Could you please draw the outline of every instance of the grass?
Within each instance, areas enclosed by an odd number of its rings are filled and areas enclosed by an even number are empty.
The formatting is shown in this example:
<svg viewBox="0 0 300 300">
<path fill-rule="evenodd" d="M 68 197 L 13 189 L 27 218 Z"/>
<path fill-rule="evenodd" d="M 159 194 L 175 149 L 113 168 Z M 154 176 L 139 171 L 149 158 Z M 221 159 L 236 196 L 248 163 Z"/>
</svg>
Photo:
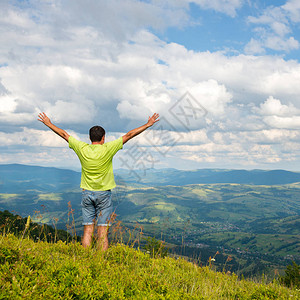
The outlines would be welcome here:
<svg viewBox="0 0 300 300">
<path fill-rule="evenodd" d="M 176 205 L 175 205 L 171 203 L 167 203 L 163 201 L 159 202 L 155 202 L 150 204 L 156 209 L 159 210 L 170 211 L 174 211 L 176 209 Z"/>
<path fill-rule="evenodd" d="M 221 272 L 214 272 L 212 262 L 207 267 L 200 267 L 184 260 L 169 257 L 161 258 L 151 258 L 148 254 L 123 244 L 117 243 L 111 246 L 106 253 L 97 252 L 94 248 L 84 249 L 80 244 L 75 242 L 67 244 L 63 242 L 53 243 L 35 242 L 27 238 L 19 238 L 10 234 L 0 236 L 0 276 L 1 280 L 0 299 L 122 299 L 272 299 L 299 299 L 300 295 L 299 290 L 286 288 L 280 285 L 275 281 L 266 285 L 263 279 L 259 282 L 244 280 L 239 280 L 235 274 L 225 274 Z"/>
</svg>

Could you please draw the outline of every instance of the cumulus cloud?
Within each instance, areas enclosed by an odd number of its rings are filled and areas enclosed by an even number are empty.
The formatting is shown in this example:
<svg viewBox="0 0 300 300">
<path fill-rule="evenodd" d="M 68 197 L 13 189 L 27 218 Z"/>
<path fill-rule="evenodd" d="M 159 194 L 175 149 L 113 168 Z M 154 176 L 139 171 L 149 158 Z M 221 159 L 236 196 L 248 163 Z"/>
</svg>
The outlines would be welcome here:
<svg viewBox="0 0 300 300">
<path fill-rule="evenodd" d="M 300 110 L 295 108 L 292 104 L 288 105 L 285 105 L 281 104 L 281 101 L 270 96 L 264 103 L 260 104 L 260 113 L 265 116 L 273 115 L 280 116 L 288 116 L 293 115 L 296 113 L 300 113 Z"/>
<path fill-rule="evenodd" d="M 296 0 L 288 0 L 282 7 L 288 14 L 290 18 L 293 22 L 300 22 L 300 2 Z"/>
<path fill-rule="evenodd" d="M 291 29 L 292 23 L 297 23 L 300 21 L 299 14 L 300 9 L 298 0 L 290 0 L 285 4 L 279 7 L 273 6 L 267 7 L 259 17 L 249 16 L 248 19 L 249 24 L 253 24 L 257 37 L 255 38 L 251 38 L 250 42 L 245 47 L 245 52 L 249 54 L 262 54 L 266 48 L 278 51 L 288 52 L 299 49 L 300 45 L 298 40 L 296 40 Z"/>
<path fill-rule="evenodd" d="M 75 123 L 85 123 L 94 118 L 95 114 L 95 110 L 94 103 L 85 99 L 82 100 L 84 101 L 74 104 L 74 102 L 68 101 L 70 102 L 60 100 L 56 101 L 53 105 L 47 105 L 45 110 L 50 114 L 54 116 L 54 121 L 62 123 L 66 123 L 70 124 Z"/>
<path fill-rule="evenodd" d="M 276 116 L 276 115 L 274 116 L 269 116 L 264 118 L 264 120 L 269 126 L 277 128 L 300 129 L 300 116 L 282 117 Z"/>
<path fill-rule="evenodd" d="M 245 53 L 252 54 L 263 54 L 265 53 L 265 49 L 260 41 L 257 40 L 253 38 L 251 38 L 251 39 L 247 44 L 245 47 Z"/>
<path fill-rule="evenodd" d="M 281 101 L 270 96 L 264 103 L 260 104 L 258 111 L 263 117 L 263 121 L 268 125 L 272 127 L 278 128 L 282 128 L 297 129 L 300 127 L 300 109 L 294 107 L 294 105 L 290 103 L 287 105 L 281 103 Z"/>
<path fill-rule="evenodd" d="M 225 113 L 227 104 L 231 102 L 232 98 L 232 94 L 228 91 L 225 85 L 219 84 L 216 80 L 210 79 L 211 80 L 200 82 L 197 84 L 193 83 L 189 88 L 188 84 L 186 87 L 191 93 L 205 108 L 209 113 L 215 116 L 223 115 Z"/>
<path fill-rule="evenodd" d="M 279 36 L 270 36 L 266 38 L 265 45 L 266 47 L 274 50 L 285 51 L 295 50 L 299 48 L 299 42 L 293 37 L 285 38 L 283 39 Z"/>
<path fill-rule="evenodd" d="M 213 10 L 227 14 L 232 17 L 236 16 L 236 11 L 242 6 L 243 2 L 243 0 L 195 0 L 193 2 L 199 5 L 203 8 L 208 9 L 213 9 Z"/>
</svg>

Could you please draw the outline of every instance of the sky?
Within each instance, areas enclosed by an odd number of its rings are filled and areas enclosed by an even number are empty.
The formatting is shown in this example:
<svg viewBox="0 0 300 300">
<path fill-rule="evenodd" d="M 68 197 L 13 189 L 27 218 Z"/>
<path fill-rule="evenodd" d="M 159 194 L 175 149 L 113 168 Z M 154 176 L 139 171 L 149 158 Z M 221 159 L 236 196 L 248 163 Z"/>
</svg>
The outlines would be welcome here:
<svg viewBox="0 0 300 300">
<path fill-rule="evenodd" d="M 106 141 L 110 141 L 147 122 L 149 116 L 156 112 L 160 114 L 160 120 L 153 127 L 127 143 L 114 159 L 114 167 L 146 172 L 150 168 L 198 169 L 203 168 L 249 169 L 284 169 L 300 172 L 300 0 L 294 0 L 164 0 L 139 1 L 135 0 L 42 0 L 15 1 L 0 0 L 0 164 L 18 163 L 80 170 L 79 160 L 66 142 L 57 136 L 36 119 L 41 110 L 48 115 L 53 123 L 82 141 L 89 142 L 88 129 L 95 125 L 100 125 L 106 129 Z"/>
</svg>

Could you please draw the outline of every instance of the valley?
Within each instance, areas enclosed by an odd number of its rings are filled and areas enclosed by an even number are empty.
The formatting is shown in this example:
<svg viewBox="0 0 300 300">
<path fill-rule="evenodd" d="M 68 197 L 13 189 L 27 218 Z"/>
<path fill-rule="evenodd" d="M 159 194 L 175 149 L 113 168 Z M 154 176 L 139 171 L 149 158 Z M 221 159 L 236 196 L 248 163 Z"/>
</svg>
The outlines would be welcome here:
<svg viewBox="0 0 300 300">
<path fill-rule="evenodd" d="M 116 216 L 115 225 L 120 221 L 124 229 L 125 234 L 138 227 L 144 236 L 151 236 L 164 241 L 169 248 L 169 252 L 175 255 L 182 255 L 196 260 L 200 264 L 207 264 L 209 257 L 215 257 L 215 267 L 220 270 L 225 266 L 226 270 L 247 276 L 252 276 L 263 273 L 271 276 L 285 268 L 292 261 L 300 263 L 300 185 L 297 181 L 283 184 L 261 185 L 249 183 L 189 183 L 195 180 L 194 176 L 189 180 L 188 175 L 184 180 L 187 184 L 177 185 L 171 184 L 173 179 L 167 176 L 164 169 L 161 173 L 156 170 L 143 182 L 133 182 L 121 172 L 116 172 L 117 187 L 113 191 L 113 199 Z M 78 182 L 80 178 L 77 172 L 69 171 L 66 177 L 65 170 L 51 170 L 52 175 L 48 177 L 46 186 L 40 179 L 41 174 L 35 175 L 31 172 L 27 177 L 27 181 L 22 181 L 22 190 L 12 175 L 8 183 L 8 175 L 4 180 L 2 172 L 1 179 L 0 207 L 0 211 L 7 210 L 25 217 L 29 215 L 37 222 L 53 225 L 60 229 L 70 229 L 71 225 L 75 227 L 78 235 L 82 233 L 80 200 L 81 196 Z M 57 187 L 51 181 L 51 176 L 58 182 Z M 220 173 L 206 170 L 205 173 L 216 173 L 220 179 Z M 297 179 L 298 174 L 293 174 L 288 177 Z M 246 171 L 250 173 L 245 177 L 253 178 L 251 171 Z M 224 171 L 224 181 L 228 172 Z M 156 174 L 158 184 L 154 184 Z M 49 172 L 48 168 L 44 168 L 44 172 Z"/>
</svg>

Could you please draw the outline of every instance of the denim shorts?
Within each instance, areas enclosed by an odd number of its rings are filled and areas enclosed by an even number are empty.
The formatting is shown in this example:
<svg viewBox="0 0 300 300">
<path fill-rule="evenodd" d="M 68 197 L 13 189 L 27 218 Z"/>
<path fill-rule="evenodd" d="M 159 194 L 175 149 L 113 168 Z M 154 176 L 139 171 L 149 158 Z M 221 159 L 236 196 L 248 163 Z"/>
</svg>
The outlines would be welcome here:
<svg viewBox="0 0 300 300">
<path fill-rule="evenodd" d="M 111 215 L 113 211 L 112 200 L 112 195 L 111 190 L 103 191 L 96 191 L 82 190 L 82 202 L 81 202 L 83 221 L 82 225 L 90 225 L 94 224 L 95 219 L 98 226 L 108 226 Z"/>
</svg>

